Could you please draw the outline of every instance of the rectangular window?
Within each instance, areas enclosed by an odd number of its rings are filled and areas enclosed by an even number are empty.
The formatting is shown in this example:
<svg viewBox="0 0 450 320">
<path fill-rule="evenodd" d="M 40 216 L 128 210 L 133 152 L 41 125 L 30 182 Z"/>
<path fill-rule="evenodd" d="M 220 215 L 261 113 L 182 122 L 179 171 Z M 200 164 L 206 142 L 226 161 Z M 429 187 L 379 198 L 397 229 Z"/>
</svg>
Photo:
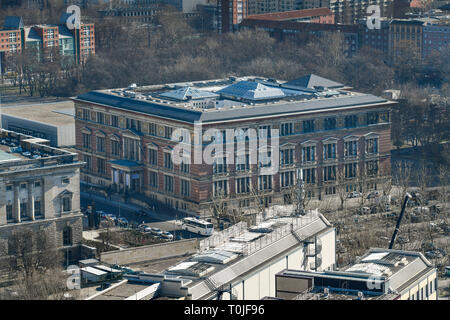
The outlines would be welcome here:
<svg viewBox="0 0 450 320">
<path fill-rule="evenodd" d="M 164 167 L 167 169 L 173 169 L 173 165 L 171 153 L 167 152 L 165 152 L 164 155 Z"/>
<path fill-rule="evenodd" d="M 148 151 L 149 157 L 149 164 L 152 165 L 156 166 L 157 164 L 157 159 L 158 153 L 157 149 L 150 149 L 149 147 Z"/>
<path fill-rule="evenodd" d="M 97 135 L 96 139 L 96 143 L 97 151 L 100 152 L 105 152 L 105 138 L 101 137 L 98 137 Z"/>
<path fill-rule="evenodd" d="M 324 181 L 332 181 L 336 180 L 336 166 L 327 166 L 323 168 L 323 173 L 324 173 L 323 177 Z"/>
<path fill-rule="evenodd" d="M 169 127 L 166 126 L 165 128 L 165 132 L 164 137 L 167 139 L 171 139 L 173 130 L 173 128 Z"/>
<path fill-rule="evenodd" d="M 114 156 L 120 156 L 120 144 L 119 142 L 115 140 L 111 140 L 111 154 Z"/>
<path fill-rule="evenodd" d="M 225 157 L 219 157 L 214 159 L 213 168 L 213 173 L 216 174 L 223 174 L 227 172 L 227 158 Z"/>
<path fill-rule="evenodd" d="M 86 163 L 85 168 L 90 171 L 91 169 L 92 171 L 92 160 L 91 156 L 85 155 L 83 155 L 83 161 Z"/>
<path fill-rule="evenodd" d="M 336 159 L 336 151 L 337 147 L 336 143 L 331 143 L 327 144 L 324 144 L 323 147 L 323 156 L 324 160 L 332 159 Z"/>
<path fill-rule="evenodd" d="M 352 163 L 350 164 L 345 164 L 344 168 L 345 174 L 345 178 L 352 178 L 356 177 L 357 173 L 357 163 Z"/>
<path fill-rule="evenodd" d="M 183 159 L 183 160 L 180 165 L 180 171 L 184 173 L 189 173 L 190 171 L 190 163 L 189 159 Z"/>
<path fill-rule="evenodd" d="M 165 175 L 164 178 L 164 187 L 166 192 L 173 192 L 173 188 L 174 184 L 173 182 L 173 178 L 174 177 Z"/>
<path fill-rule="evenodd" d="M 357 150 L 358 142 L 356 141 L 346 141 L 348 142 L 344 142 L 344 156 L 347 157 L 352 157 L 357 156 Z"/>
<path fill-rule="evenodd" d="M 82 119 L 85 120 L 91 120 L 90 117 L 90 110 L 84 109 L 82 111 Z"/>
<path fill-rule="evenodd" d="M 186 180 L 181 179 L 181 195 L 186 197 L 190 196 L 190 182 Z"/>
<path fill-rule="evenodd" d="M 218 181 L 214 181 L 213 186 L 214 197 L 215 196 L 227 196 L 228 194 L 228 181 L 226 180 L 220 180 Z"/>
<path fill-rule="evenodd" d="M 335 117 L 331 117 L 329 118 L 325 118 L 324 121 L 324 130 L 331 130 L 336 129 L 336 119 Z"/>
<path fill-rule="evenodd" d="M 302 148 L 302 162 L 311 162 L 315 161 L 315 146 L 307 146 Z"/>
<path fill-rule="evenodd" d="M 378 138 L 374 138 L 372 139 L 366 139 L 366 153 L 370 154 L 377 153 L 378 153 Z"/>
<path fill-rule="evenodd" d="M 41 186 L 41 182 L 39 181 L 35 181 L 34 184 L 35 189 L 36 188 Z"/>
<path fill-rule="evenodd" d="M 373 176 L 378 174 L 378 161 L 376 160 L 372 160 L 374 161 L 367 161 L 366 164 L 366 172 L 368 176 Z"/>
<path fill-rule="evenodd" d="M 12 191 L 13 188 L 12 185 L 7 185 L 6 187 L 6 191 Z"/>
<path fill-rule="evenodd" d="M 27 202 L 21 202 L 20 205 L 20 217 L 22 218 L 26 218 L 27 216 Z"/>
<path fill-rule="evenodd" d="M 376 112 L 370 112 L 368 113 L 367 114 L 367 125 L 377 124 L 379 121 L 379 114 Z"/>
<path fill-rule="evenodd" d="M 285 149 L 280 151 L 280 162 L 281 166 L 285 166 L 294 164 L 294 149 Z"/>
<path fill-rule="evenodd" d="M 246 193 L 250 192 L 250 177 L 244 177 L 242 178 L 237 178 L 236 181 L 236 193 L 240 194 L 242 193 Z"/>
<path fill-rule="evenodd" d="M 13 220 L 13 206 L 12 204 L 8 204 L 6 207 L 6 209 L 7 221 L 12 220 Z"/>
<path fill-rule="evenodd" d="M 314 168 L 311 168 L 307 169 L 303 169 L 303 181 L 306 183 L 314 184 L 315 182 L 315 170 Z"/>
<path fill-rule="evenodd" d="M 35 200 L 34 203 L 34 208 L 35 216 L 41 216 L 42 214 L 41 205 L 41 201 L 37 200 Z"/>
<path fill-rule="evenodd" d="M 305 133 L 314 132 L 315 130 L 314 124 L 314 120 L 304 120 L 303 123 L 303 132 Z"/>
<path fill-rule="evenodd" d="M 86 134 L 84 133 L 82 134 L 83 142 L 83 148 L 85 148 L 90 149 L 91 147 L 91 143 L 90 134 Z"/>
<path fill-rule="evenodd" d="M 345 127 L 348 128 L 355 128 L 358 124 L 358 117 L 356 115 L 352 115 L 350 116 L 346 116 L 345 119 Z"/>
<path fill-rule="evenodd" d="M 288 187 L 294 184 L 294 171 L 290 171 L 286 172 L 282 172 L 280 175 L 281 183 L 281 187 Z"/>
<path fill-rule="evenodd" d="M 265 137 L 270 138 L 271 136 L 271 126 L 269 125 L 262 125 L 264 126 L 259 126 L 258 136 L 261 138 Z"/>
<path fill-rule="evenodd" d="M 260 168 L 267 167 L 271 167 L 271 162 L 272 158 L 271 155 L 271 151 L 267 151 L 269 152 L 259 152 L 259 166 Z"/>
<path fill-rule="evenodd" d="M 63 197 L 63 206 L 62 211 L 64 212 L 68 212 L 72 210 L 71 207 L 71 198 L 69 197 Z"/>
<path fill-rule="evenodd" d="M 119 120 L 118 116 L 112 115 L 111 116 L 111 126 L 118 128 L 119 126 Z"/>
<path fill-rule="evenodd" d="M 244 154 L 242 155 L 238 155 L 236 158 L 236 171 L 248 171 L 250 168 L 249 154 Z"/>
<path fill-rule="evenodd" d="M 97 172 L 100 174 L 106 174 L 106 160 L 101 158 L 97 158 Z"/>
<path fill-rule="evenodd" d="M 294 132 L 294 124 L 292 123 L 282 123 L 280 127 L 281 127 L 280 134 L 282 136 L 292 135 Z"/>
<path fill-rule="evenodd" d="M 158 176 L 157 172 L 149 171 L 149 186 L 153 188 L 157 188 L 158 186 Z"/>
<path fill-rule="evenodd" d="M 155 136 L 157 135 L 157 127 L 155 123 L 149 123 L 148 126 L 149 134 Z"/>
<path fill-rule="evenodd" d="M 259 190 L 261 191 L 265 191 L 272 190 L 272 175 L 262 175 L 258 177 L 259 181 Z"/>
<path fill-rule="evenodd" d="M 100 112 L 97 112 L 97 123 L 101 124 L 105 124 L 105 117 L 104 113 Z"/>
</svg>

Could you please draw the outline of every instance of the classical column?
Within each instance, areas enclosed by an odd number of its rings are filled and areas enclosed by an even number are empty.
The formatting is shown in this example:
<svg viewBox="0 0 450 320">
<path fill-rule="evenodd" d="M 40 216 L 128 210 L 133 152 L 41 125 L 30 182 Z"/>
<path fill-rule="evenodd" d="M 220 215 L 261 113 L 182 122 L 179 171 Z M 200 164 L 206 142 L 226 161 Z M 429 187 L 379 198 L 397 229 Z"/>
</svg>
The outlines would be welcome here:
<svg viewBox="0 0 450 320">
<path fill-rule="evenodd" d="M 29 218 L 33 221 L 35 220 L 34 203 L 34 182 L 29 182 L 28 185 L 28 206 L 29 210 L 28 214 Z"/>
<path fill-rule="evenodd" d="M 14 192 L 13 211 L 13 216 L 16 222 L 21 222 L 20 213 L 20 202 L 19 191 L 20 185 L 19 183 L 15 183 L 14 186 Z"/>
</svg>

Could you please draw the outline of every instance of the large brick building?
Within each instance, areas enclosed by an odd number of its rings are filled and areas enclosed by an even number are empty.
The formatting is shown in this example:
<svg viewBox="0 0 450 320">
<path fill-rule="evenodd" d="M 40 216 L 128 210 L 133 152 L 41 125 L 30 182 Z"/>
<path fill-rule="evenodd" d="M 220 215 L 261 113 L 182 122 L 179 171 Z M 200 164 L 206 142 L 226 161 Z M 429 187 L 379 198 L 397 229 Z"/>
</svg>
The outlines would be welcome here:
<svg viewBox="0 0 450 320">
<path fill-rule="evenodd" d="M 80 168 L 82 164 L 78 159 L 78 154 L 47 146 L 49 141 L 1 129 L 0 134 L 0 259 L 12 253 L 9 244 L 12 233 L 17 230 L 28 228 L 33 231 L 44 230 L 50 245 L 63 251 L 66 263 L 76 260 L 81 256 L 82 226 L 82 215 L 80 211 L 79 186 L 80 182 Z"/>
<path fill-rule="evenodd" d="M 74 98 L 76 113 L 76 143 L 80 158 L 88 165 L 81 170 L 81 178 L 84 182 L 99 186 L 110 186 L 119 193 L 128 190 L 132 194 L 141 193 L 152 199 L 174 208 L 209 216 L 216 197 L 225 197 L 228 208 L 253 207 L 252 190 L 258 190 L 261 200 L 267 205 L 288 202 L 290 188 L 296 181 L 298 170 L 302 170 L 304 180 L 310 187 L 310 196 L 320 199 L 336 194 L 337 172 L 345 172 L 345 184 L 348 192 L 358 189 L 358 176 L 364 176 L 368 187 L 375 188 L 379 177 L 390 173 L 390 108 L 393 102 L 367 94 L 353 92 L 342 84 L 313 75 L 309 75 L 293 81 L 286 82 L 256 77 L 234 78 L 162 85 L 97 91 L 86 93 Z M 184 128 L 192 134 L 197 123 L 202 123 L 202 130 L 251 129 L 268 132 L 278 129 L 280 133 L 279 142 L 280 169 L 272 174 L 262 174 L 263 164 L 250 161 L 248 146 L 243 154 L 238 155 L 235 161 L 228 148 L 222 153 L 217 152 L 213 164 L 188 162 L 178 165 L 173 163 L 171 152 L 178 143 L 170 139 L 176 128 Z M 188 143 L 192 149 L 199 145 L 206 149 L 209 143 Z"/>
</svg>

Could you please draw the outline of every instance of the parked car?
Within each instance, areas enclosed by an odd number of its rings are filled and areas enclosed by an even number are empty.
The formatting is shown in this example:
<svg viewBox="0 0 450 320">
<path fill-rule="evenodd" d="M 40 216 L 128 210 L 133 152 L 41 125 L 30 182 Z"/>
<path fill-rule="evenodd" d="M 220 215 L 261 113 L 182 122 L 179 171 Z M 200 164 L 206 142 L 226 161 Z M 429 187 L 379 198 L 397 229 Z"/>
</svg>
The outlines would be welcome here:
<svg viewBox="0 0 450 320">
<path fill-rule="evenodd" d="M 161 237 L 170 241 L 171 241 L 175 238 L 174 237 L 170 232 L 164 231 L 163 233 L 162 231 Z"/>
<path fill-rule="evenodd" d="M 354 192 L 350 192 L 347 197 L 350 198 L 357 198 L 361 196 L 361 193 L 356 191 L 352 191 Z"/>
<path fill-rule="evenodd" d="M 372 210 L 368 207 L 359 207 L 361 208 L 357 208 L 356 212 L 358 215 L 362 215 L 369 214 L 371 211 Z"/>
<path fill-rule="evenodd" d="M 163 232 L 161 229 L 157 228 L 149 228 L 151 229 L 150 233 L 152 233 L 152 234 L 157 236 L 161 236 Z"/>
<path fill-rule="evenodd" d="M 123 225 L 128 225 L 128 220 L 126 218 L 120 217 L 119 219 L 118 217 L 118 222 Z"/>
<path fill-rule="evenodd" d="M 146 212 L 144 210 L 140 210 L 136 212 L 136 215 L 141 217 L 146 216 L 147 216 Z"/>
<path fill-rule="evenodd" d="M 377 191 L 373 191 L 369 193 L 367 197 L 367 199 L 373 199 L 380 196 L 380 193 Z"/>
<path fill-rule="evenodd" d="M 430 210 L 428 207 L 416 207 L 413 209 L 413 213 L 416 214 L 429 214 Z"/>
<path fill-rule="evenodd" d="M 139 226 L 138 224 L 138 230 L 142 231 L 143 232 L 144 232 L 146 228 L 150 228 L 148 226 L 144 224 L 140 224 Z"/>
</svg>

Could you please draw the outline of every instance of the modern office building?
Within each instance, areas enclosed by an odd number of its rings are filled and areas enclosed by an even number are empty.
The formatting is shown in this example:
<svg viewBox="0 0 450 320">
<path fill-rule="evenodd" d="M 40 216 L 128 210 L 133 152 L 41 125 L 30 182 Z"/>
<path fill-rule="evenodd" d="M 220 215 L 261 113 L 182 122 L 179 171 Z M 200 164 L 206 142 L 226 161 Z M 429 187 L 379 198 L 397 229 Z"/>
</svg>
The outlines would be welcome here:
<svg viewBox="0 0 450 320">
<path fill-rule="evenodd" d="M 76 260 L 81 256 L 82 226 L 82 215 L 80 211 L 79 186 L 79 175 L 82 162 L 78 161 L 78 154 L 48 146 L 50 141 L 0 129 L 0 251 L 3 259 L 11 254 L 8 244 L 11 235 L 14 231 L 27 228 L 34 231 L 45 230 L 49 243 L 57 249 L 62 250 L 65 256 L 65 261 L 70 262 Z"/>
<path fill-rule="evenodd" d="M 289 300 L 293 299 L 300 300 L 398 300 L 437 300 L 438 281 L 436 268 L 419 252 L 414 252 L 398 250 L 378 249 L 371 249 L 353 264 L 339 271 L 316 271 L 284 270 L 276 275 L 276 297 Z"/>
<path fill-rule="evenodd" d="M 199 248 L 197 252 L 158 273 L 141 273 L 135 276 L 124 276 L 127 280 L 111 289 L 92 296 L 88 300 L 128 299 L 132 299 L 129 290 L 132 285 L 136 286 L 133 298 L 146 300 L 156 298 L 198 300 L 257 300 L 269 296 L 275 296 L 276 290 L 275 275 L 286 268 L 305 270 L 335 270 L 335 230 L 321 214 L 313 211 L 301 217 L 285 216 L 272 217 L 248 227 L 245 222 L 241 222 L 206 239 L 199 241 Z"/>
<path fill-rule="evenodd" d="M 259 77 L 243 77 L 139 87 L 133 85 L 128 88 L 94 91 L 75 97 L 76 147 L 80 157 L 86 164 L 81 173 L 82 181 L 100 187 L 110 187 L 118 192 L 127 192 L 131 195 L 140 194 L 173 208 L 210 217 L 215 200 L 225 198 L 228 209 L 253 208 L 256 200 L 252 191 L 257 191 L 266 206 L 288 202 L 292 186 L 296 183 L 298 170 L 302 170 L 304 180 L 311 188 L 310 196 L 320 199 L 336 194 L 338 172 L 345 172 L 345 185 L 349 193 L 358 187 L 376 188 L 377 179 L 390 172 L 390 109 L 395 102 L 367 94 L 354 92 L 342 84 L 314 75 L 309 75 L 289 82 Z M 279 130 L 279 172 L 264 174 L 268 163 L 259 159 L 257 163 L 251 160 L 252 153 L 247 149 L 238 157 L 230 153 L 235 144 L 223 145 L 223 152 L 215 154 L 213 163 L 186 159 L 180 164 L 174 162 L 171 155 L 178 142 L 171 139 L 173 131 L 180 128 L 185 129 L 194 138 L 194 129 L 201 123 L 203 129 L 234 130 L 242 129 L 242 134 L 258 131 L 260 135 L 275 129 Z M 188 148 L 200 147 L 204 153 L 212 140 L 195 143 L 192 138 Z M 358 177 L 366 177 L 363 185 L 357 181 Z M 246 149 L 250 142 L 246 140 Z"/>
</svg>

